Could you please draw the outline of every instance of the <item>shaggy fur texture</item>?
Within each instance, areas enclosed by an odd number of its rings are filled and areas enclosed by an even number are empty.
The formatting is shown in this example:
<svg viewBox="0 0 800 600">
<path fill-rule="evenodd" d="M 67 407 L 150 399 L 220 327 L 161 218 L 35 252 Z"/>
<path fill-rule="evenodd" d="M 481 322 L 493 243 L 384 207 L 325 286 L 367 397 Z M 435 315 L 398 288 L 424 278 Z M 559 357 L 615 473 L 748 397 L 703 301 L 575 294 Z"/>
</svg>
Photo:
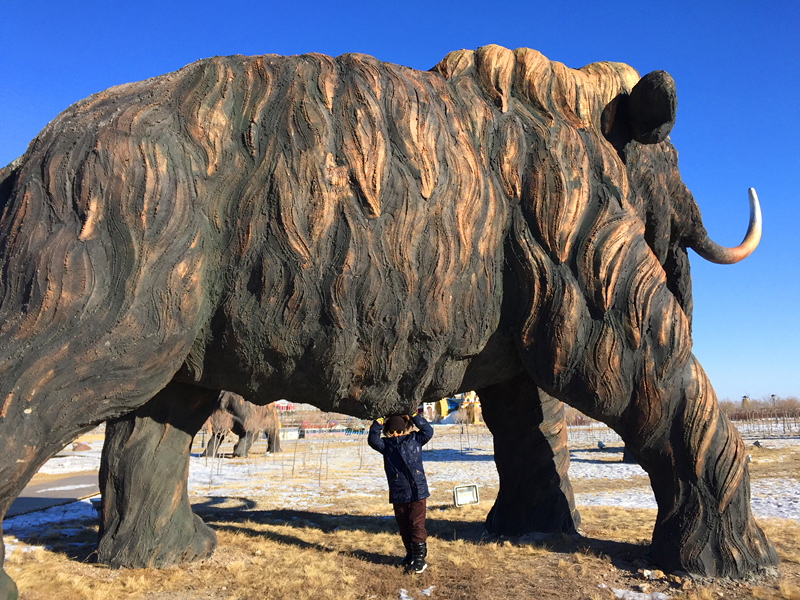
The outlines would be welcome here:
<svg viewBox="0 0 800 600">
<path fill-rule="evenodd" d="M 646 145 L 631 140 L 624 100 L 639 78 L 627 65 L 599 62 L 574 71 L 531 50 L 488 47 L 451 53 L 430 72 L 420 72 L 355 54 L 213 58 L 151 80 L 114 87 L 73 105 L 42 130 L 21 160 L 0 172 L 0 457 L 0 509 L 4 509 L 42 462 L 87 427 L 137 410 L 171 381 L 213 390 L 228 389 L 261 403 L 284 397 L 351 414 L 373 416 L 403 410 L 463 389 L 538 389 L 614 426 L 651 477 L 660 508 L 652 555 L 665 567 L 709 575 L 746 576 L 776 563 L 775 552 L 751 517 L 742 441 L 718 409 L 714 392 L 690 349 L 691 292 L 686 248 L 704 235 L 696 204 L 680 180 L 675 152 L 665 135 L 672 123 L 662 124 Z M 162 414 L 153 406 L 141 419 Z M 534 391 L 529 410 L 540 405 Z"/>
</svg>

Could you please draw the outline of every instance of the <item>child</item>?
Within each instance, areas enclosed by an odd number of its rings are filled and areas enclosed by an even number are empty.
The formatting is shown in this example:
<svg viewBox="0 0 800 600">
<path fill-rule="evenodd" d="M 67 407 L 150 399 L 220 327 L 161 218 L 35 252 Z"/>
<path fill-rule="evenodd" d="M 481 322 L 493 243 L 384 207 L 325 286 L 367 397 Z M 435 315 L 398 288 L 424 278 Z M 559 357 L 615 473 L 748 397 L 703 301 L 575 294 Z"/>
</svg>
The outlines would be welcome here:
<svg viewBox="0 0 800 600">
<path fill-rule="evenodd" d="M 423 445 L 429 441 L 433 435 L 433 429 L 421 415 L 409 416 L 394 415 L 374 421 L 369 431 L 368 444 L 383 455 L 385 471 L 389 486 L 389 501 L 393 504 L 396 519 L 407 554 L 400 563 L 408 570 L 412 570 L 416 573 L 422 573 L 427 566 L 425 559 L 427 554 L 425 521 L 426 509 L 426 498 L 430 496 L 423 468 L 421 450 Z M 411 423 L 415 424 L 419 431 L 408 432 Z M 382 428 L 386 435 L 385 439 L 380 436 Z"/>
</svg>

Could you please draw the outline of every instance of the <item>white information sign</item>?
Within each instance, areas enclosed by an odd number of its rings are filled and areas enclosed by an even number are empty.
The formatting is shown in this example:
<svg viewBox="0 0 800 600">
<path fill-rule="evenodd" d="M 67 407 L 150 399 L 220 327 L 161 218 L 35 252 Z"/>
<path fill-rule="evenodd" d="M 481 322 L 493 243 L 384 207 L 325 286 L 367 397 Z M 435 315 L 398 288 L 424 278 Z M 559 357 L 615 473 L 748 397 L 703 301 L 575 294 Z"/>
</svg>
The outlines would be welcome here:
<svg viewBox="0 0 800 600">
<path fill-rule="evenodd" d="M 454 505 L 458 507 L 469 504 L 477 504 L 479 500 L 478 488 L 476 484 L 470 484 L 468 485 L 464 485 L 453 487 Z"/>
</svg>

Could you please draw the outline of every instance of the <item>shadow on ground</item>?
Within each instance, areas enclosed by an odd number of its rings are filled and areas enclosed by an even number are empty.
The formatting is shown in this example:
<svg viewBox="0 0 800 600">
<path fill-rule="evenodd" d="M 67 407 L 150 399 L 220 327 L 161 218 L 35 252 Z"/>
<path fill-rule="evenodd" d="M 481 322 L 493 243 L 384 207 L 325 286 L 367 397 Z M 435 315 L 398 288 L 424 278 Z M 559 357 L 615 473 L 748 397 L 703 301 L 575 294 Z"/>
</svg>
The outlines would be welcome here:
<svg viewBox="0 0 800 600">
<path fill-rule="evenodd" d="M 226 531 L 267 539 L 302 549 L 311 549 L 326 553 L 343 553 L 332 546 L 306 540 L 303 534 L 304 530 L 315 529 L 327 534 L 337 530 L 354 530 L 366 533 L 398 533 L 393 516 L 335 514 L 312 511 L 283 509 L 275 510 L 257 510 L 255 502 L 247 498 L 210 497 L 193 505 L 193 509 L 213 530 Z M 429 505 L 426 522 L 429 538 L 451 541 L 459 540 L 476 545 L 507 541 L 516 545 L 534 545 L 558 553 L 582 552 L 607 556 L 618 569 L 631 569 L 632 560 L 647 558 L 648 548 L 640 545 L 581 536 L 533 534 L 516 537 L 501 537 L 488 534 L 482 521 L 467 521 L 451 517 L 458 508 L 449 505 Z M 91 563 L 96 562 L 97 522 L 92 519 L 62 523 L 18 538 L 22 543 L 43 546 L 72 560 Z M 398 556 L 357 550 L 345 552 L 374 564 L 396 564 Z M 258 529 L 257 524 L 286 525 L 294 530 L 292 534 Z"/>
<path fill-rule="evenodd" d="M 325 513 L 312 511 L 282 509 L 276 510 L 242 510 L 238 507 L 217 506 L 230 498 L 210 498 L 205 502 L 194 504 L 193 509 L 215 530 L 232 532 L 270 539 L 300 548 L 336 553 L 340 551 L 326 545 L 304 541 L 302 531 L 309 528 L 328 533 L 338 530 L 355 530 L 367 533 L 398 533 L 393 516 L 373 515 L 369 516 Z M 515 537 L 501 537 L 488 534 L 482 521 L 468 521 L 447 518 L 449 512 L 459 510 L 451 505 L 429 505 L 426 524 L 429 537 L 446 541 L 460 540 L 477 545 L 508 541 L 516 545 L 531 545 L 545 548 L 553 552 L 566 553 L 581 552 L 607 556 L 615 567 L 623 570 L 632 568 L 632 562 L 637 559 L 648 559 L 649 547 L 635 544 L 575 535 L 547 534 L 532 534 Z M 398 557 L 361 551 L 347 553 L 376 564 L 396 564 Z M 248 526 L 249 523 L 283 525 L 297 529 L 297 535 L 280 534 L 273 532 L 266 532 Z M 240 499 L 242 508 L 249 502 L 245 499 Z"/>
<path fill-rule="evenodd" d="M 444 449 L 440 450 L 436 449 L 426 450 L 423 453 L 423 458 L 425 462 L 459 462 L 482 461 L 494 461 L 494 454 L 486 454 L 484 450 L 467 448 L 465 447 L 463 452 L 451 449 Z"/>
</svg>

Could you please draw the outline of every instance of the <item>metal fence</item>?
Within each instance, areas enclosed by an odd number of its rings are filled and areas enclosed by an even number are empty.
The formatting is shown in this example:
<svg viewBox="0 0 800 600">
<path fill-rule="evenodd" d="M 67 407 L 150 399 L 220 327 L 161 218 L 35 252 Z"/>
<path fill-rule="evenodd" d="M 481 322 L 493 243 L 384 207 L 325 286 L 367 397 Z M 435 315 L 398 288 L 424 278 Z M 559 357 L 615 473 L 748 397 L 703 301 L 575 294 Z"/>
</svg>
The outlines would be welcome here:
<svg viewBox="0 0 800 600">
<path fill-rule="evenodd" d="M 257 469 L 258 459 L 271 461 L 278 469 L 282 478 L 310 472 L 319 480 L 327 479 L 331 459 L 344 455 L 356 460 L 354 468 L 359 470 L 365 467 L 365 454 L 369 452 L 366 435 L 346 435 L 338 436 L 323 431 L 319 437 L 285 439 L 282 445 L 283 452 L 268 455 L 266 442 L 259 436 L 250 451 L 251 457 L 256 459 L 252 468 Z M 800 410 L 765 410 L 741 411 L 733 415 L 733 422 L 744 438 L 788 438 L 800 436 Z M 436 434 L 423 450 L 427 451 L 445 448 L 460 449 L 462 454 L 478 452 L 492 454 L 494 444 L 493 437 L 485 424 L 435 426 Z M 607 445 L 623 445 L 622 440 L 617 433 L 603 423 L 584 418 L 579 425 L 567 426 L 568 445 L 572 447 L 595 446 L 601 442 Z M 225 448 L 220 447 L 220 455 L 210 458 L 213 478 L 214 460 L 218 474 L 221 467 L 221 455 L 231 455 L 233 439 L 227 439 Z M 202 441 L 198 435 L 197 444 L 203 446 Z"/>
<path fill-rule="evenodd" d="M 761 409 L 757 410 L 740 410 L 727 415 L 743 435 L 753 435 L 765 437 L 791 437 L 800 435 L 800 409 Z"/>
</svg>

